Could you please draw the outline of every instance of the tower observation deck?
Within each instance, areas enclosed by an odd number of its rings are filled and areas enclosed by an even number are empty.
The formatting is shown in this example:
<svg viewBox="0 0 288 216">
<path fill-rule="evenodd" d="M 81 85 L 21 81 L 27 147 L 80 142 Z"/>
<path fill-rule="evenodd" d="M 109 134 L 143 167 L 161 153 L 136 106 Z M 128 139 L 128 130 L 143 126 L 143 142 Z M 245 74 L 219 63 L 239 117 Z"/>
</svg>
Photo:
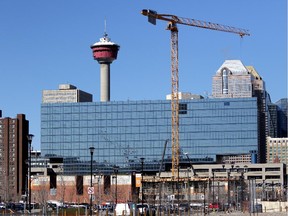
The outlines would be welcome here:
<svg viewBox="0 0 288 216">
<path fill-rule="evenodd" d="M 101 102 L 105 102 L 110 101 L 110 65 L 116 58 L 117 60 L 118 49 L 119 51 L 120 46 L 115 43 L 110 41 L 110 39 L 106 33 L 105 33 L 103 37 L 102 38 L 101 37 L 99 42 L 94 43 L 91 47 L 93 54 L 94 59 L 97 60 L 100 65 L 100 100 Z"/>
</svg>

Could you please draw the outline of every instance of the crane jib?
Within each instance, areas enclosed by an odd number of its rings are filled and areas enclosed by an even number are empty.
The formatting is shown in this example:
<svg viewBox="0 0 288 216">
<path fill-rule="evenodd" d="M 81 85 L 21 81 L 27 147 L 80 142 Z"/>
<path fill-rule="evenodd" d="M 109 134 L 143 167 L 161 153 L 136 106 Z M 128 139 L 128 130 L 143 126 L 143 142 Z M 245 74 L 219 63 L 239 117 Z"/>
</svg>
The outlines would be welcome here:
<svg viewBox="0 0 288 216">
<path fill-rule="evenodd" d="M 246 36 L 250 36 L 250 34 L 248 30 L 220 24 L 204 21 L 188 18 L 179 17 L 175 15 L 167 14 L 159 14 L 155 11 L 145 9 L 141 11 L 141 14 L 148 16 L 148 21 L 153 24 L 155 25 L 157 19 L 163 20 L 174 23 L 197 27 L 214 30 L 228 32 L 237 34 L 241 36 L 242 37 L 246 35 Z"/>
</svg>

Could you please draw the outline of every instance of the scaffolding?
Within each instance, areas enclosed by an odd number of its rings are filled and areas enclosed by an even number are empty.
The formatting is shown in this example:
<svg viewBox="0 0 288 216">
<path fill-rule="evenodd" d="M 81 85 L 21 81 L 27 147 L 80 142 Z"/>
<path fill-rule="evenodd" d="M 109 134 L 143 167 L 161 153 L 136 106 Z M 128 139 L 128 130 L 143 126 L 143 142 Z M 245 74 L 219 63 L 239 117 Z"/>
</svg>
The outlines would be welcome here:
<svg viewBox="0 0 288 216">
<path fill-rule="evenodd" d="M 143 180 L 143 196 L 144 202 L 161 209 L 178 209 L 179 204 L 189 206 L 189 211 L 192 209 L 201 211 L 208 210 L 214 210 L 210 208 L 216 203 L 222 210 L 226 209 L 228 206 L 235 209 L 241 210 L 243 201 L 248 199 L 243 194 L 247 196 L 247 189 L 246 184 L 243 184 L 242 178 L 237 178 L 217 177 L 213 178 L 201 177 L 189 177 L 189 176 L 176 179 L 168 177 L 150 176 L 146 176 Z M 230 185 L 230 189 L 228 192 L 228 183 Z"/>
</svg>

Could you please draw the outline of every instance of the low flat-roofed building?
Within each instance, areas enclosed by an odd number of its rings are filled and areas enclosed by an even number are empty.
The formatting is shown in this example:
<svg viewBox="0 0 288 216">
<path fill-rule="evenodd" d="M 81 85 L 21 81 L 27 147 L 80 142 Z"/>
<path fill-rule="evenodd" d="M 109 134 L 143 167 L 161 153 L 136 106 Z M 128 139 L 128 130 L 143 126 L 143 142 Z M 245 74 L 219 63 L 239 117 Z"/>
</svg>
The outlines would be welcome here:
<svg viewBox="0 0 288 216">
<path fill-rule="evenodd" d="M 188 92 L 178 92 L 178 99 L 181 100 L 187 100 L 200 99 L 204 99 L 204 97 L 200 95 L 195 94 Z M 171 94 L 167 94 L 169 95 L 166 95 L 166 100 L 171 100 Z"/>
<path fill-rule="evenodd" d="M 198 178 L 206 179 L 214 177 L 220 179 L 225 179 L 228 175 L 228 171 L 231 178 L 243 176 L 245 180 L 255 179 L 256 183 L 263 183 L 263 179 L 267 183 L 279 183 L 279 185 L 286 185 L 286 165 L 283 163 L 268 163 L 256 164 L 246 163 L 248 164 L 240 163 L 236 163 L 234 164 L 200 164 L 192 165 L 194 170 L 191 170 L 187 174 L 187 169 L 180 169 L 179 174 L 180 177 L 192 177 L 193 171 Z M 163 172 L 160 176 L 164 178 L 171 177 L 171 172 Z"/>
<path fill-rule="evenodd" d="M 43 90 L 42 95 L 42 103 L 68 103 L 87 102 L 91 102 L 93 101 L 93 97 L 92 94 L 90 94 L 81 90 L 77 89 L 77 87 L 69 84 L 60 84 L 58 90 Z"/>
</svg>

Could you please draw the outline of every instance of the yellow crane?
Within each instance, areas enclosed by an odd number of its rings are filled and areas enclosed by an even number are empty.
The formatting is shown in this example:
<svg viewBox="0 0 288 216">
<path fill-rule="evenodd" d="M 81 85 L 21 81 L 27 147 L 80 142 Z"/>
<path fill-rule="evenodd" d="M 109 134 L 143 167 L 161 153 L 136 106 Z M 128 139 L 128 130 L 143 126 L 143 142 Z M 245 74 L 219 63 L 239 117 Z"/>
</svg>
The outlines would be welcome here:
<svg viewBox="0 0 288 216">
<path fill-rule="evenodd" d="M 179 17 L 175 15 L 165 14 L 159 14 L 155 11 L 145 9 L 141 11 L 142 15 L 148 16 L 148 21 L 156 26 L 156 19 L 168 21 L 167 30 L 170 30 L 171 34 L 171 112 L 172 110 L 171 117 L 171 129 L 172 133 L 171 137 L 172 151 L 172 168 L 171 170 L 172 174 L 172 178 L 174 178 L 177 172 L 177 178 L 179 178 L 179 130 L 179 102 L 178 91 L 179 87 L 178 72 L 178 31 L 177 24 L 181 24 L 191 26 L 213 30 L 234 33 L 240 35 L 241 38 L 246 35 L 249 36 L 248 30 L 233 27 L 194 19 L 186 18 Z"/>
</svg>

